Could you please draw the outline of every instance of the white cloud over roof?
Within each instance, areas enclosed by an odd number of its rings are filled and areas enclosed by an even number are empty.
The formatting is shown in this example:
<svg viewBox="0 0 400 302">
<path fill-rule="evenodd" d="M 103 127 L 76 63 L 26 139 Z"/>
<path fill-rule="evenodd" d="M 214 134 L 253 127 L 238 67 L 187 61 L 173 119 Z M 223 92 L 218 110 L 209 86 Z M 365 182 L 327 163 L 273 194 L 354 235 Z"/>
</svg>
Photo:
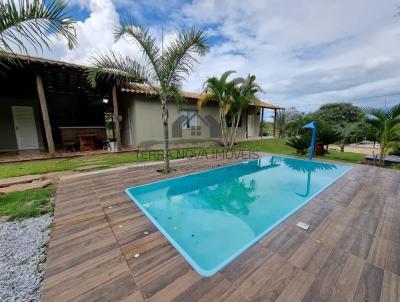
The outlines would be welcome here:
<svg viewBox="0 0 400 302">
<path fill-rule="evenodd" d="M 229 69 L 235 69 L 240 75 L 255 74 L 267 93 L 262 98 L 285 107 L 296 106 L 301 110 L 309 111 L 326 102 L 349 101 L 362 106 L 371 105 L 380 106 L 399 102 L 400 86 L 400 17 L 395 17 L 398 2 L 394 0 L 337 0 L 333 1 L 317 0 L 276 0 L 262 1 L 242 0 L 238 1 L 220 0 L 205 0 L 188 3 L 172 2 L 170 9 L 166 6 L 169 1 L 156 1 L 157 5 L 150 6 L 151 1 L 137 1 L 119 0 L 114 3 L 109 0 L 73 0 L 90 11 L 89 17 L 79 23 L 78 36 L 79 46 L 74 52 L 68 51 L 63 43 L 58 42 L 53 52 L 46 55 L 54 58 L 79 63 L 87 63 L 96 50 L 112 48 L 132 56 L 138 56 L 138 49 L 124 41 L 114 42 L 113 31 L 122 16 L 131 11 L 134 17 L 140 18 L 141 9 L 151 9 L 165 15 L 165 34 L 166 40 L 173 36 L 173 30 L 192 25 L 208 28 L 213 37 L 213 46 L 184 86 L 185 90 L 199 91 L 204 80 L 211 75 L 218 75 Z M 161 23 L 149 23 L 160 37 Z"/>
</svg>

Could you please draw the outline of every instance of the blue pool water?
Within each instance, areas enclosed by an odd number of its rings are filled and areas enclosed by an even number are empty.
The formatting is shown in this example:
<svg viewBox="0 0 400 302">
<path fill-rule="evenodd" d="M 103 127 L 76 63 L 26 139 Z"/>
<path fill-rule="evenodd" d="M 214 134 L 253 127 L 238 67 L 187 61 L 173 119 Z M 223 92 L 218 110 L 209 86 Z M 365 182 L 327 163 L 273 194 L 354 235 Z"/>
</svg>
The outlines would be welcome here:
<svg viewBox="0 0 400 302">
<path fill-rule="evenodd" d="M 234 165 L 130 188 L 126 191 L 136 204 L 186 259 L 198 273 L 204 276 L 210 276 L 226 265 L 289 216 L 304 205 L 313 197 L 350 170 L 350 166 L 308 161 L 289 158 L 272 156 Z"/>
</svg>

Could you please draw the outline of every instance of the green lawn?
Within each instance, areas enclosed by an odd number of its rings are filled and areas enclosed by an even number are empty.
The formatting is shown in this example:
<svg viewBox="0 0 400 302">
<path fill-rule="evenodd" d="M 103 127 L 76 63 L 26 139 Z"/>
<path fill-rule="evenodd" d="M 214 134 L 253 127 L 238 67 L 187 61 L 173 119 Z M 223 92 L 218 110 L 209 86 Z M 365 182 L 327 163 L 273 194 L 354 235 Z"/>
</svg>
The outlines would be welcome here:
<svg viewBox="0 0 400 302">
<path fill-rule="evenodd" d="M 148 152 L 140 154 L 136 152 L 127 152 L 125 153 L 118 153 L 99 155 L 90 155 L 72 158 L 56 159 L 40 160 L 24 162 L 14 163 L 0 164 L 0 178 L 4 178 L 34 174 L 40 174 L 52 172 L 65 171 L 71 170 L 82 167 L 93 166 L 101 166 L 103 168 L 130 163 L 138 163 L 148 161 L 158 161 L 162 160 L 162 153 L 148 153 Z M 171 153 L 171 159 L 180 158 L 184 156 L 183 151 L 172 150 Z M 208 151 L 222 148 L 204 148 Z M 186 153 L 190 155 L 190 151 Z"/>
<path fill-rule="evenodd" d="M 239 147 L 267 153 L 288 155 L 297 156 L 296 151 L 285 144 L 285 139 L 263 139 L 265 140 L 249 141 L 240 143 Z M 316 158 L 322 159 L 326 159 L 353 163 L 357 163 L 361 162 L 364 158 L 363 154 L 347 152 L 330 151 L 323 156 L 319 156 Z"/>
<path fill-rule="evenodd" d="M 119 153 L 100 155 L 91 155 L 74 158 L 58 159 L 41 160 L 17 163 L 4 164 L 0 164 L 0 178 L 4 178 L 18 176 L 33 174 L 40 174 L 52 172 L 72 170 L 81 167 L 93 166 L 95 165 L 103 168 L 130 163 L 137 163 L 147 161 L 157 161 L 162 160 L 162 153 L 155 153 L 151 154 L 147 153 L 143 155 L 136 152 L 129 152 L 125 153 Z M 292 155 L 296 155 L 296 151 L 285 144 L 285 140 L 281 139 L 265 139 L 239 143 L 236 149 L 240 149 L 251 150 L 275 154 Z M 332 151 L 321 158 L 356 163 L 362 161 L 364 155 L 356 153 Z M 186 152 L 173 150 L 171 153 L 171 158 L 180 158 L 191 155 L 190 151 L 186 150 Z M 198 152 L 211 152 L 215 150 L 224 150 L 219 147 L 211 147 L 207 148 L 199 148 L 191 150 Z"/>
<path fill-rule="evenodd" d="M 43 188 L 41 189 L 34 189 L 20 192 L 16 192 L 10 193 L 4 195 L 0 195 L 0 217 L 7 216 L 9 220 L 26 218 L 30 217 L 34 217 L 48 213 L 53 212 L 53 204 L 49 202 L 50 197 L 54 194 L 54 188 Z"/>
</svg>

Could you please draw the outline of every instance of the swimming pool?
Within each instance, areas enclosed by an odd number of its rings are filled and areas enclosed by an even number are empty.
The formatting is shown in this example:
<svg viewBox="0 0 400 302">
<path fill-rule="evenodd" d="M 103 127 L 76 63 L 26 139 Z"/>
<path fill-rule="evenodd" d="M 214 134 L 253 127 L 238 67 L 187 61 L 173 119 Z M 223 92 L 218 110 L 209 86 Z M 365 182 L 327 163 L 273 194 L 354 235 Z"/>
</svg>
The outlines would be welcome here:
<svg viewBox="0 0 400 302">
<path fill-rule="evenodd" d="M 198 273 L 204 276 L 211 276 L 221 269 L 285 219 L 307 203 L 312 198 L 350 170 L 351 166 L 317 162 L 281 157 L 272 156 L 233 165 L 125 189 L 127 194 L 172 244 L 186 259 Z"/>
</svg>

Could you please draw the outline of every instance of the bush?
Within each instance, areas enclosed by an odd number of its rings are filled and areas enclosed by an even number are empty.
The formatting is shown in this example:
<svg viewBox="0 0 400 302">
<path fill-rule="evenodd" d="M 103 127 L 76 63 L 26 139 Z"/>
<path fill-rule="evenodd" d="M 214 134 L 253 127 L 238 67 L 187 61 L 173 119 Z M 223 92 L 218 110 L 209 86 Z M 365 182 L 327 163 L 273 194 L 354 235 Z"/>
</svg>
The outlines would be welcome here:
<svg viewBox="0 0 400 302">
<path fill-rule="evenodd" d="M 305 135 L 306 134 L 296 137 L 289 138 L 286 142 L 287 145 L 295 149 L 296 149 L 296 153 L 304 155 L 309 147 L 311 142 L 311 138 L 309 135 Z"/>
<path fill-rule="evenodd" d="M 320 145 L 325 146 L 339 141 L 340 139 L 340 134 L 335 130 L 329 127 L 322 127 L 318 129 L 317 130 L 317 145 Z"/>
<path fill-rule="evenodd" d="M 400 156 L 400 144 L 398 144 L 398 145 L 394 147 L 392 151 L 391 150 L 390 155 Z"/>
<path fill-rule="evenodd" d="M 329 151 L 323 147 L 325 146 L 329 146 L 329 145 L 339 141 L 341 137 L 339 132 L 338 132 L 330 126 L 325 123 L 320 123 L 317 126 L 316 142 L 316 146 L 315 151 L 316 155 L 323 155 Z"/>
</svg>

